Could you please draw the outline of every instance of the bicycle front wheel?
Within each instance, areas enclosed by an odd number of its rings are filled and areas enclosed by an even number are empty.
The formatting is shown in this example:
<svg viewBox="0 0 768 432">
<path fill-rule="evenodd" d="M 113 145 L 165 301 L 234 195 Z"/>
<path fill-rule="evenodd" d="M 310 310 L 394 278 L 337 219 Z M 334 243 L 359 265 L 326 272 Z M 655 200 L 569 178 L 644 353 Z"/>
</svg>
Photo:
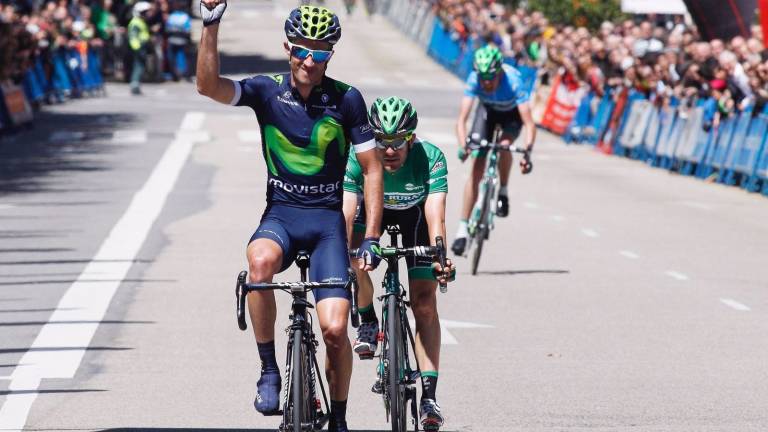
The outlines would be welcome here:
<svg viewBox="0 0 768 432">
<path fill-rule="evenodd" d="M 404 432 L 407 430 L 406 415 L 406 404 L 405 385 L 403 384 L 404 366 L 403 354 L 405 351 L 403 346 L 404 342 L 402 332 L 401 311 L 395 297 L 391 295 L 388 299 L 387 322 L 388 341 L 387 362 L 387 369 L 388 374 L 387 391 L 390 404 L 390 421 L 393 432 Z"/>
<path fill-rule="evenodd" d="M 314 401 L 311 401 L 311 395 L 309 389 L 309 355 L 306 347 L 303 341 L 303 329 L 298 329 L 294 331 L 292 340 L 293 348 L 292 352 L 291 389 L 291 413 L 292 427 L 288 429 L 297 432 L 302 432 L 305 430 L 304 426 L 312 424 L 311 414 Z"/>
<path fill-rule="evenodd" d="M 478 268 L 484 242 L 488 235 L 489 226 L 488 219 L 488 214 L 490 202 L 493 195 L 488 187 L 484 198 L 477 228 L 474 234 L 474 241 L 476 244 L 472 255 L 471 272 L 472 275 L 476 275 Z"/>
</svg>

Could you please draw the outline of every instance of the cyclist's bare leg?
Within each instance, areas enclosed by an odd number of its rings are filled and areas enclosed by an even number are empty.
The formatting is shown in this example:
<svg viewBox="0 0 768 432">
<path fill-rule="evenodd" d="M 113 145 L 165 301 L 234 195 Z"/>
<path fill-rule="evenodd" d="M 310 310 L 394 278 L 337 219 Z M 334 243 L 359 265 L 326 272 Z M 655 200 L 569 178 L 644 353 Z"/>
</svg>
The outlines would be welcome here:
<svg viewBox="0 0 768 432">
<path fill-rule="evenodd" d="M 355 269 L 358 286 L 358 295 L 357 299 L 358 309 L 365 308 L 372 304 L 373 300 L 373 286 L 369 273 L 359 268 L 360 260 L 352 258 L 351 263 L 352 268 Z M 363 239 L 364 234 L 360 232 L 353 232 L 351 238 L 350 245 L 350 249 L 358 248 Z"/>
<path fill-rule="evenodd" d="M 330 399 L 334 401 L 347 401 L 352 368 L 352 348 L 347 334 L 348 322 L 350 311 L 350 302 L 344 298 L 334 298 L 330 297 L 322 300 L 316 304 L 317 314 L 326 347 L 327 356 L 326 361 L 326 375 L 330 390 Z"/>
<path fill-rule="evenodd" d="M 484 173 L 486 159 L 484 156 L 474 158 L 470 177 L 467 181 L 465 186 L 461 218 L 465 220 L 469 219 L 472 209 L 477 198 L 479 182 L 480 182 Z"/>
<path fill-rule="evenodd" d="M 501 187 L 507 186 L 510 177 L 511 169 L 513 162 L 512 152 L 502 151 L 499 156 L 499 178 Z M 502 145 L 507 146 L 511 145 L 514 141 L 514 137 L 510 135 L 504 134 L 502 136 L 499 144 Z"/>
<path fill-rule="evenodd" d="M 274 275 L 280 270 L 282 263 L 282 248 L 272 239 L 261 238 L 253 241 L 248 245 L 246 253 L 249 265 L 249 283 L 271 282 Z M 275 297 L 273 291 L 253 291 L 247 296 L 249 312 L 251 318 L 252 326 L 257 342 L 262 343 L 273 341 L 275 336 L 274 330 L 276 315 Z"/>
<path fill-rule="evenodd" d="M 437 281 L 417 280 L 409 280 L 409 288 L 411 300 L 411 308 L 414 315 L 416 327 L 415 331 L 416 357 L 421 371 L 438 371 L 441 342 L 441 332 L 436 303 L 436 295 Z"/>
</svg>

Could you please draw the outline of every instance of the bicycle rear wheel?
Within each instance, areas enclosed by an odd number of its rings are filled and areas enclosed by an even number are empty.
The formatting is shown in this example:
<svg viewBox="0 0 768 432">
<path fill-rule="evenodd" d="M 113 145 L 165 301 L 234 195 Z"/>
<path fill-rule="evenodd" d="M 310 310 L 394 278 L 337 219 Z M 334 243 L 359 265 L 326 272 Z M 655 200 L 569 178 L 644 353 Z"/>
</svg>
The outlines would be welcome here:
<svg viewBox="0 0 768 432">
<path fill-rule="evenodd" d="M 388 297 L 387 316 L 388 347 L 387 356 L 387 391 L 390 404 L 390 421 L 393 432 L 406 432 L 407 428 L 406 414 L 407 416 L 405 386 L 403 383 L 403 374 L 404 364 L 403 357 L 404 349 L 403 344 L 401 316 L 397 301 L 394 296 Z"/>
<path fill-rule="evenodd" d="M 296 432 L 301 432 L 305 431 L 304 425 L 312 425 L 312 415 L 314 403 L 309 390 L 309 355 L 303 341 L 303 329 L 294 330 L 292 342 L 293 346 L 292 351 L 291 390 L 291 413 L 292 427 L 287 429 Z"/>
</svg>

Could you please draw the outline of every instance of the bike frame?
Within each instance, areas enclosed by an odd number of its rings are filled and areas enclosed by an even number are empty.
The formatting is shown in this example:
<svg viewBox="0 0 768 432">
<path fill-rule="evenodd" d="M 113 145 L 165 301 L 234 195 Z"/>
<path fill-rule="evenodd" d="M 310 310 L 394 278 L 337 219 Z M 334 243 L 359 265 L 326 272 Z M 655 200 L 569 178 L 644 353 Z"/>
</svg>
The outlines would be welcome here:
<svg viewBox="0 0 768 432">
<path fill-rule="evenodd" d="M 493 223 L 496 211 L 495 206 L 491 205 L 495 196 L 499 180 L 498 175 L 498 166 L 499 150 L 495 146 L 491 146 L 488 151 L 486 158 L 485 170 L 482 178 L 478 186 L 478 195 L 470 214 L 470 218 L 468 222 L 468 228 L 469 236 L 466 250 L 472 249 L 471 248 L 479 228 L 486 227 L 489 233 L 494 227 Z M 493 144 L 497 142 L 501 131 L 497 129 L 494 134 Z M 485 220 L 481 220 L 484 213 L 486 214 Z"/>
<path fill-rule="evenodd" d="M 301 282 L 256 283 L 246 284 L 247 272 L 243 271 L 239 274 L 236 289 L 238 326 L 242 331 L 248 327 L 245 318 L 245 302 L 248 292 L 264 290 L 280 290 L 290 293 L 293 298 L 289 319 L 291 323 L 286 330 L 288 337 L 283 404 L 283 422 L 278 430 L 287 432 L 295 430 L 292 409 L 296 402 L 291 396 L 293 369 L 302 366 L 294 364 L 293 354 L 294 350 L 304 348 L 309 361 L 306 372 L 307 398 L 309 402 L 309 422 L 300 424 L 300 430 L 319 430 L 324 426 L 330 413 L 330 406 L 322 376 L 316 356 L 317 349 L 319 345 L 312 328 L 312 316 L 307 309 L 315 308 L 307 299 L 307 291 L 312 289 L 349 288 L 352 282 L 353 275 L 350 271 L 350 281 L 342 283 L 306 282 L 309 266 L 309 255 L 301 250 L 297 255 L 296 263 L 300 269 Z M 301 346 L 295 346 L 294 338 L 299 330 L 301 334 Z M 319 383 L 323 400 L 321 404 L 317 394 L 316 384 Z M 307 403 L 306 399 L 299 403 Z M 299 360 L 306 361 L 306 357 Z M 353 319 L 353 325 L 357 321 Z"/>
</svg>

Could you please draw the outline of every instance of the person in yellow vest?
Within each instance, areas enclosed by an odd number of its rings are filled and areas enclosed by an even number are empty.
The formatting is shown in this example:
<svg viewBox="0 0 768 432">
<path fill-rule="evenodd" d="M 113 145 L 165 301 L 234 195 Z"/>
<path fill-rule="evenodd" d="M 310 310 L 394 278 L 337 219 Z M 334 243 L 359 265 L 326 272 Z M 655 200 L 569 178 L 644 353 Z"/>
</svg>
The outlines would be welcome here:
<svg viewBox="0 0 768 432">
<path fill-rule="evenodd" d="M 151 7 L 151 3 L 144 1 L 139 1 L 134 5 L 132 10 L 133 16 L 127 27 L 128 31 L 128 42 L 133 55 L 133 63 L 130 84 L 132 94 L 137 95 L 141 95 L 140 84 L 140 80 L 145 68 L 147 54 L 147 50 L 150 39 L 150 35 L 149 28 L 145 19 Z"/>
</svg>

